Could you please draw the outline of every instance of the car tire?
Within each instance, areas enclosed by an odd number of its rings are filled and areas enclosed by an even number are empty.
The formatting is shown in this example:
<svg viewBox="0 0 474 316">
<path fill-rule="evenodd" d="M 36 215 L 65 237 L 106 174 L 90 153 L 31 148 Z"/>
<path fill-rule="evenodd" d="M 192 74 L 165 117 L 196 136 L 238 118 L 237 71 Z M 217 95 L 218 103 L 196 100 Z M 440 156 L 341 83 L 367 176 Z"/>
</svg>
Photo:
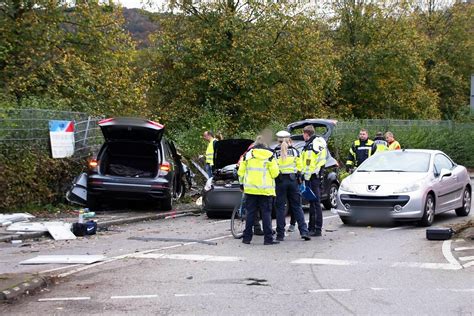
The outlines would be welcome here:
<svg viewBox="0 0 474 316">
<path fill-rule="evenodd" d="M 352 223 L 352 221 L 350 217 L 342 216 L 340 216 L 340 218 L 344 225 L 351 225 Z"/>
<path fill-rule="evenodd" d="M 337 195 L 339 187 L 339 186 L 336 182 L 332 182 L 329 188 L 328 192 L 328 196 L 326 200 L 322 201 L 322 203 L 325 209 L 328 210 L 332 209 L 337 207 Z"/>
<path fill-rule="evenodd" d="M 161 210 L 167 211 L 172 210 L 173 204 L 173 200 L 170 196 L 169 198 L 163 199 L 160 201 L 159 205 Z"/>
<path fill-rule="evenodd" d="M 178 188 L 174 194 L 174 197 L 177 201 L 183 198 L 185 194 L 186 190 L 186 188 L 185 181 L 181 181 L 180 186 L 179 184 Z"/>
<path fill-rule="evenodd" d="M 459 208 L 455 209 L 456 215 L 459 216 L 468 216 L 470 212 L 471 204 L 471 190 L 468 188 L 470 187 L 466 187 L 463 193 L 463 206 Z"/>
<path fill-rule="evenodd" d="M 424 205 L 424 210 L 423 215 L 420 221 L 419 220 L 419 225 L 423 227 L 427 227 L 432 225 L 434 221 L 435 211 L 435 200 L 433 195 L 432 194 L 428 194 Z"/>
<path fill-rule="evenodd" d="M 87 206 L 90 211 L 95 212 L 102 210 L 102 208 L 100 198 L 99 196 L 90 194 L 88 192 L 87 197 Z"/>
</svg>

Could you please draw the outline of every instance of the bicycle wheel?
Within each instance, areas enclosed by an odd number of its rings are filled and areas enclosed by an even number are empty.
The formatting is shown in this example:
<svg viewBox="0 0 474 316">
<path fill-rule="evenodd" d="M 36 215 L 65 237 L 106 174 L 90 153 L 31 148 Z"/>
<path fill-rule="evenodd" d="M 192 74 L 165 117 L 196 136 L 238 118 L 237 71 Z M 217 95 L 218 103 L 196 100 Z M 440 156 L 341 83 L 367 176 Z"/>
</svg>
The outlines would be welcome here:
<svg viewBox="0 0 474 316">
<path fill-rule="evenodd" d="M 231 230 L 232 234 L 235 239 L 239 239 L 242 238 L 243 232 L 245 228 L 245 211 L 242 209 L 241 211 L 241 203 L 234 208 L 231 218 Z"/>
</svg>

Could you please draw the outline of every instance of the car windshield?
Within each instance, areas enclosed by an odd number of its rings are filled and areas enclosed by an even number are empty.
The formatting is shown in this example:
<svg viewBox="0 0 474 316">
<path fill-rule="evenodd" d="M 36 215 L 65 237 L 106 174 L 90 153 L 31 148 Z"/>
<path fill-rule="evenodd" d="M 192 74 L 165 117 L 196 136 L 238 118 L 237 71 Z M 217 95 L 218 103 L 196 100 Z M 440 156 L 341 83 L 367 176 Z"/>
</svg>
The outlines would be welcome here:
<svg viewBox="0 0 474 316">
<path fill-rule="evenodd" d="M 399 151 L 391 151 L 377 154 L 375 154 L 364 162 L 357 170 L 357 172 L 427 172 L 429 169 L 430 157 L 430 153 Z"/>
</svg>

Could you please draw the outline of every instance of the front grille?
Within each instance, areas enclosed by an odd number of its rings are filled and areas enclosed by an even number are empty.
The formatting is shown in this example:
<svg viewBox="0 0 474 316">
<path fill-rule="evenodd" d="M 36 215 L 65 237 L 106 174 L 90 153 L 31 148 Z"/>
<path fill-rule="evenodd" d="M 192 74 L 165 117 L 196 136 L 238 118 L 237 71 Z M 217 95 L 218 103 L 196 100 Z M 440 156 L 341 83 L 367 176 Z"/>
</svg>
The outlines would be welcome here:
<svg viewBox="0 0 474 316">
<path fill-rule="evenodd" d="M 357 207 L 367 207 L 388 208 L 392 208 L 396 205 L 404 206 L 410 201 L 410 197 L 406 195 L 401 195 L 379 196 L 362 196 L 351 194 L 342 194 L 340 197 L 341 201 L 344 205 L 349 204 L 352 208 L 352 206 Z"/>
</svg>

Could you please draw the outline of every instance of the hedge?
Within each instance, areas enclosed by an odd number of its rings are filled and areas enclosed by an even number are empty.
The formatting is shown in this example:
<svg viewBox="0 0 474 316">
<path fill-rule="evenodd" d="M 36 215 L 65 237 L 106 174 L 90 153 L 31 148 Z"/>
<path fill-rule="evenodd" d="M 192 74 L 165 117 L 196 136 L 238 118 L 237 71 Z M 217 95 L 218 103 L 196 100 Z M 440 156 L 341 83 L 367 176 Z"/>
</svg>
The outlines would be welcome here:
<svg viewBox="0 0 474 316">
<path fill-rule="evenodd" d="M 35 146 L 23 148 L 16 145 L 0 144 L 0 212 L 20 210 L 23 208 L 30 208 L 36 206 L 49 205 L 53 205 L 65 202 L 65 193 L 73 178 L 79 174 L 83 169 L 84 163 L 69 159 L 54 159 L 50 158 L 50 154 L 43 149 Z"/>
</svg>

